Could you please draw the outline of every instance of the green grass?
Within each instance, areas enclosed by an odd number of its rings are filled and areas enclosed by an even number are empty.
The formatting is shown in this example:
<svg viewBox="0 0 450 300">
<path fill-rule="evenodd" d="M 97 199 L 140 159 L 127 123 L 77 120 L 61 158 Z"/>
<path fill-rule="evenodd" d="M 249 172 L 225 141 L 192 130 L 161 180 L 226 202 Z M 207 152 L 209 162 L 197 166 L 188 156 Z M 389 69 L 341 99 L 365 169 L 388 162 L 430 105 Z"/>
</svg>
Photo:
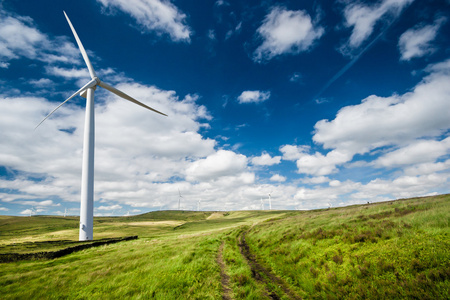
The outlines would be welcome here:
<svg viewBox="0 0 450 300">
<path fill-rule="evenodd" d="M 450 239 L 449 222 L 450 214 L 449 195 L 421 199 L 416 199 L 303 213 L 286 219 L 274 222 L 270 221 L 253 227 L 247 235 L 247 240 L 253 250 L 265 264 L 271 268 L 274 273 L 284 278 L 299 295 L 309 298 L 357 298 L 388 299 L 399 298 L 446 299 L 449 294 L 450 272 Z"/>
<path fill-rule="evenodd" d="M 2 299 L 80 299 L 128 298 L 135 299 L 222 299 L 220 267 L 217 262 L 219 247 L 223 244 L 222 257 L 225 264 L 225 271 L 230 277 L 231 296 L 235 299 L 270 299 L 268 290 L 276 291 L 281 299 L 288 298 L 282 291 L 256 279 L 239 248 L 238 239 L 246 231 L 246 240 L 259 263 L 285 282 L 291 291 L 306 299 L 324 298 L 349 299 L 394 299 L 399 298 L 446 299 L 450 293 L 450 195 L 438 196 L 315 211 L 271 211 L 203 212 L 164 211 L 129 217 L 109 217 L 95 218 L 94 235 L 96 239 L 137 235 L 140 239 L 83 250 L 54 260 L 24 261 L 0 264 L 0 292 Z M 75 242 L 78 237 L 78 218 L 36 216 L 30 217 L 14 217 L 0 216 L 0 253 L 18 249 L 23 252 L 52 250 Z M 38 241 L 53 241 L 68 240 L 72 242 L 52 243 L 30 243 Z"/>
</svg>

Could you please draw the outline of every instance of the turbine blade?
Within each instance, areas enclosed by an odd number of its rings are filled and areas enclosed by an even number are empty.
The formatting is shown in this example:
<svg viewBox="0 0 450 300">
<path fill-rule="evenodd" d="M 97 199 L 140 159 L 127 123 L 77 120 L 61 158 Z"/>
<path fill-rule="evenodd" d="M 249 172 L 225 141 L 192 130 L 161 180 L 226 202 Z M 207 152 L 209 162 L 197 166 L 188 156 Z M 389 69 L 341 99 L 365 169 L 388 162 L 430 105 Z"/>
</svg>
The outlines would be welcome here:
<svg viewBox="0 0 450 300">
<path fill-rule="evenodd" d="M 167 116 L 167 115 L 142 103 L 128 95 L 121 91 L 105 83 L 106 82 L 99 81 L 99 85 L 104 88 L 115 94 L 120 97 L 136 104 L 155 112 L 165 116 Z"/>
<path fill-rule="evenodd" d="M 43 119 L 35 128 L 35 130 L 47 119 L 58 109 L 63 105 L 74 97 L 78 94 L 89 88 L 90 88 L 94 87 L 97 83 L 98 82 L 94 79 L 93 79 L 86 84 L 86 85 L 81 88 L 66 100 L 63 102 L 58 106 Z"/>
<path fill-rule="evenodd" d="M 90 75 L 92 79 L 97 76 L 96 75 L 96 74 L 91 63 L 83 46 L 70 20 L 65 12 L 66 11 L 63 11 L 66 18 L 72 31 L 78 45 L 79 49 L 88 68 Z"/>
</svg>

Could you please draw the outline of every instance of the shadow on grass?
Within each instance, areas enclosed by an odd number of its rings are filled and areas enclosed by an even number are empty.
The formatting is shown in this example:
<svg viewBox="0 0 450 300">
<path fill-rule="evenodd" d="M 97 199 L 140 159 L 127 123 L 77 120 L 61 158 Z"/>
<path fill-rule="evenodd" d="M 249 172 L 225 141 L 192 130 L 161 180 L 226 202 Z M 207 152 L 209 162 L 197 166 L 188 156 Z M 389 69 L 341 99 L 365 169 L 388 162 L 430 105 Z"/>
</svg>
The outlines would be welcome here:
<svg viewBox="0 0 450 300">
<path fill-rule="evenodd" d="M 83 242 L 77 241 L 69 241 L 65 240 L 61 241 L 46 241 L 40 242 L 26 243 L 26 244 L 38 247 L 44 247 L 57 244 L 62 245 L 73 244 L 77 244 L 79 245 L 64 248 L 59 250 L 53 251 L 45 251 L 29 253 L 6 253 L 0 254 L 0 263 L 15 262 L 15 261 L 30 260 L 53 259 L 57 258 L 76 252 L 86 249 L 99 246 L 116 243 L 124 241 L 134 240 L 138 239 L 138 236 L 127 236 L 129 237 L 117 238 L 112 238 L 90 241 Z"/>
</svg>

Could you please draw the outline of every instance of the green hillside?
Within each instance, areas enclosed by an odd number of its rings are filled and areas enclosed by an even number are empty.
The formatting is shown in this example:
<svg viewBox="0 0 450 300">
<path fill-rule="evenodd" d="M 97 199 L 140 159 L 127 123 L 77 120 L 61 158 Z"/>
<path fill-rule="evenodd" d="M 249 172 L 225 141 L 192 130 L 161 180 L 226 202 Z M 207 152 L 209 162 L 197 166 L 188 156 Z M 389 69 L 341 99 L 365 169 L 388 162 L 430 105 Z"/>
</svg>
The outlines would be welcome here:
<svg viewBox="0 0 450 300">
<path fill-rule="evenodd" d="M 162 211 L 129 217 L 103 217 L 94 219 L 94 234 L 96 239 L 137 235 L 140 239 L 87 249 L 56 259 L 12 262 L 0 264 L 0 283 L 2 299 L 81 298 L 97 299 L 112 298 L 151 299 L 334 299 L 393 299 L 397 298 L 432 299 L 448 299 L 450 284 L 450 195 L 437 196 L 313 211 L 259 211 L 213 212 Z M 78 219 L 74 217 L 54 217 L 46 216 L 18 217 L 0 216 L 0 254 L 9 252 L 46 251 L 65 247 L 78 239 Z"/>
</svg>

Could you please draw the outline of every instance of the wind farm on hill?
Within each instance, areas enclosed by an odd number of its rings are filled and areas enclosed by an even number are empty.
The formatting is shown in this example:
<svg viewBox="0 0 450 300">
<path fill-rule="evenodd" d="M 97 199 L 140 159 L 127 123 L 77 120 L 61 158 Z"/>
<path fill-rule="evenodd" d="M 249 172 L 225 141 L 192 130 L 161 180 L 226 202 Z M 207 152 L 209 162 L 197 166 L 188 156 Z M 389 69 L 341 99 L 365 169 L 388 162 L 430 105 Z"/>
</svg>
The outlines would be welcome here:
<svg viewBox="0 0 450 300">
<path fill-rule="evenodd" d="M 450 195 L 444 195 L 311 211 L 241 211 L 219 212 L 193 211 L 157 211 L 130 217 L 94 217 L 94 228 L 96 239 L 101 240 L 137 235 L 137 239 L 87 248 L 53 259 L 38 258 L 1 263 L 0 276 L 2 299 L 83 298 L 95 299 L 114 298 L 195 299 L 300 299 L 304 298 L 371 299 L 447 299 L 450 286 L 450 243 L 449 235 Z M 43 216 L 22 217 L 0 216 L 0 258 L 10 257 L 12 252 L 19 254 L 30 253 L 55 252 L 78 243 L 88 244 L 93 241 L 77 242 L 78 218 L 73 217 Z"/>
<path fill-rule="evenodd" d="M 450 1 L 429 0 L 325 1 L 174 1 L 82 0 L 70 8 L 71 21 L 58 0 L 0 2 L 0 237 L 0 299 L 450 299 L 450 287 L 450 84 L 449 38 L 450 34 Z"/>
</svg>

